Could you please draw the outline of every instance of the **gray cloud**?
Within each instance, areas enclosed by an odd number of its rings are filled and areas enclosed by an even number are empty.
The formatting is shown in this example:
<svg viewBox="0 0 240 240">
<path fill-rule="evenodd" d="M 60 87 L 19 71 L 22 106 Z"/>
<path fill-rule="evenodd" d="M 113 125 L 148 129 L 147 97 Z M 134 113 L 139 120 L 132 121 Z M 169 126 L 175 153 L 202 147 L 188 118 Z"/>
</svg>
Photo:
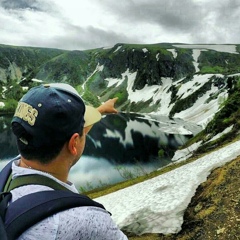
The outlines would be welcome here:
<svg viewBox="0 0 240 240">
<path fill-rule="evenodd" d="M 39 12 L 44 12 L 48 13 L 55 14 L 57 13 L 59 9 L 57 5 L 53 2 L 46 0 L 0 0 L 0 8 L 4 9 L 7 13 L 14 15 L 15 13 L 18 17 L 18 15 L 23 15 L 28 11 L 33 11 L 37 14 Z M 60 14 L 59 17 L 61 17 Z"/>
<path fill-rule="evenodd" d="M 17 0 L 19 1 L 13 0 L 3 0 L 1 3 L 2 7 L 6 9 L 32 9 L 39 10 L 36 6 L 37 1 L 33 0 Z"/>
<path fill-rule="evenodd" d="M 113 31 L 107 31 L 96 28 L 92 26 L 85 28 L 80 27 L 72 25 L 66 25 L 62 28 L 68 30 L 64 31 L 63 34 L 54 37 L 47 42 L 43 41 L 41 43 L 42 45 L 51 47 L 56 48 L 62 48 L 70 50 L 79 49 L 81 50 L 88 49 L 104 47 L 112 46 L 118 43 L 131 43 L 136 42 L 136 40 L 128 37 L 124 34 L 119 34 Z M 39 42 L 34 39 L 30 40 L 30 44 L 35 45 Z"/>
<path fill-rule="evenodd" d="M 47 1 L 33 0 L 2 0 L 0 3 L 3 8 L 7 10 L 27 10 L 42 11 L 46 11 L 49 9 L 51 9 L 51 5 L 46 2 Z"/>
<path fill-rule="evenodd" d="M 157 26 L 168 34 L 170 33 L 174 36 L 187 34 L 190 43 L 193 42 L 197 43 L 201 42 L 206 43 L 209 41 L 217 43 L 223 42 L 234 43 L 239 43 L 240 41 L 239 35 L 240 31 L 240 25 L 238 20 L 240 12 L 240 0 L 229 0 L 219 1 L 215 0 L 211 1 L 177 0 L 162 1 L 156 0 L 143 1 L 131 0 L 132 1 L 124 0 L 119 2 L 108 0 L 101 1 L 104 7 L 116 14 L 119 22 L 133 22 L 137 25 L 148 23 Z"/>
<path fill-rule="evenodd" d="M 120 2 L 106 0 L 101 2 L 104 3 L 104 6 L 117 15 L 119 21 L 128 22 L 132 21 L 138 24 L 147 23 L 157 24 L 163 28 L 168 29 L 180 31 L 186 31 L 195 27 L 199 24 L 199 21 L 203 15 L 203 12 L 200 5 L 191 0 L 178 0 L 160 1 L 156 0 L 144 1 L 133 1 L 123 0 Z"/>
<path fill-rule="evenodd" d="M 204 9 L 203 19 L 200 19 L 201 23 L 200 28 L 195 31 L 195 35 L 192 37 L 193 41 L 197 42 L 220 43 L 240 43 L 240 25 L 238 20 L 240 12 L 240 0 L 226 0 L 224 1 L 214 1 L 202 6 Z"/>
<path fill-rule="evenodd" d="M 63 1 L 53 0 L 0 0 L 0 27 L 1 31 L 0 42 L 4 44 L 52 47 L 67 49 L 87 49 L 113 45 L 120 42 L 127 43 L 144 43 L 171 42 L 202 43 L 240 43 L 240 25 L 238 20 L 240 13 L 240 0 L 214 0 L 210 1 L 206 0 L 125 0 L 118 1 L 108 0 L 89 0 L 86 2 L 82 0 L 68 0 Z M 86 14 L 87 9 L 83 7 L 87 2 L 92 10 Z M 66 11 L 70 6 L 72 10 Z"/>
</svg>

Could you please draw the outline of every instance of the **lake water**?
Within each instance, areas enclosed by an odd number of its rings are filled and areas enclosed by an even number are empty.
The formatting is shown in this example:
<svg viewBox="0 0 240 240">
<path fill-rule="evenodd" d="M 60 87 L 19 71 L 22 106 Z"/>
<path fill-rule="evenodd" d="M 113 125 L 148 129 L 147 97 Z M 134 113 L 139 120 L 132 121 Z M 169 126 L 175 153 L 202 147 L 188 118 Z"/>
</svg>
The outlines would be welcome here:
<svg viewBox="0 0 240 240">
<path fill-rule="evenodd" d="M 177 148 L 186 142 L 192 136 L 188 135 L 183 135 L 175 129 L 188 129 L 196 133 L 200 131 L 199 127 L 185 122 L 179 119 L 175 120 L 164 117 L 147 118 L 143 115 L 135 114 L 118 113 L 113 115 L 107 115 L 98 123 L 94 125 L 87 137 L 85 150 L 83 155 L 76 165 L 71 170 L 69 179 L 74 182 L 77 187 L 92 188 L 106 184 L 119 182 L 132 175 L 138 175 L 153 171 L 170 163 L 173 155 Z M 14 137 L 11 131 L 11 116 L 0 116 L 0 168 L 4 167 L 7 161 L 18 154 Z M 160 149 L 162 153 L 161 157 L 158 154 Z"/>
</svg>

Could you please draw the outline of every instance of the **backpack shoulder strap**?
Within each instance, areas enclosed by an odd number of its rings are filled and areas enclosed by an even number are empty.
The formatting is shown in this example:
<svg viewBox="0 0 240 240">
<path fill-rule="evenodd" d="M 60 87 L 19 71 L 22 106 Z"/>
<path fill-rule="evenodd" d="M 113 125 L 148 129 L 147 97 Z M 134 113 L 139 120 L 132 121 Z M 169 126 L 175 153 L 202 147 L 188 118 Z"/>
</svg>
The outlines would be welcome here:
<svg viewBox="0 0 240 240">
<path fill-rule="evenodd" d="M 0 192 L 5 192 L 9 191 L 9 192 L 15 188 L 26 185 L 34 184 L 47 186 L 56 190 L 62 190 L 71 191 L 52 179 L 48 177 L 41 175 L 36 174 L 19 176 L 16 178 L 12 179 L 12 162 L 20 157 L 18 156 L 7 163 L 7 164 L 0 172 Z"/>
<path fill-rule="evenodd" d="M 64 210 L 76 207 L 87 206 L 92 206 L 99 207 L 105 209 L 102 204 L 98 203 L 86 196 L 78 194 L 71 192 L 58 190 L 54 191 L 43 191 L 35 193 L 30 194 L 22 197 L 10 204 L 6 211 L 5 220 L 5 226 L 7 233 L 9 239 L 15 239 L 23 233 L 27 229 L 43 219 L 56 213 Z"/>
<path fill-rule="evenodd" d="M 2 192 L 0 194 L 0 234 L 1 240 L 8 240 L 6 230 L 4 224 L 5 214 L 8 204 L 9 200 L 10 202 L 11 197 L 11 193 L 7 192 L 8 193 Z"/>
<path fill-rule="evenodd" d="M 7 185 L 9 184 L 8 180 L 10 175 L 11 175 L 12 171 L 12 161 L 8 162 L 6 166 L 1 170 L 0 175 L 0 191 L 3 192 L 6 184 Z"/>
<path fill-rule="evenodd" d="M 52 179 L 48 177 L 41 175 L 35 174 L 31 174 L 33 175 L 28 175 L 18 176 L 18 177 L 11 180 L 10 184 L 8 184 L 7 192 L 8 191 L 10 191 L 14 189 L 15 188 L 26 185 L 33 185 L 31 184 L 42 185 L 47 186 L 55 190 L 60 190 L 71 191 L 59 183 Z"/>
</svg>

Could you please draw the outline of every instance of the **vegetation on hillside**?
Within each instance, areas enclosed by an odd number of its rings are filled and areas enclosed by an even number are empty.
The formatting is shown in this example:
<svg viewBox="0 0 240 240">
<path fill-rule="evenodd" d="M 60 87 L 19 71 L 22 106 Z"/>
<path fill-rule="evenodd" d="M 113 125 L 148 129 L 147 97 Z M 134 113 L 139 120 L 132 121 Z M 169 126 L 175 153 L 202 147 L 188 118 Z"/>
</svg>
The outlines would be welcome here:
<svg viewBox="0 0 240 240">
<path fill-rule="evenodd" d="M 62 54 L 44 63 L 39 71 L 36 76 L 36 78 L 43 79 L 48 82 L 66 82 L 73 85 L 74 86 L 84 83 L 88 75 L 92 70 L 93 69 L 89 69 L 88 65 L 89 59 L 88 60 L 88 55 L 82 51 L 70 51 Z"/>
<path fill-rule="evenodd" d="M 232 78 L 234 83 L 232 87 L 228 92 L 229 96 L 223 103 L 221 107 L 221 110 L 216 113 L 212 121 L 210 121 L 203 131 L 202 131 L 194 137 L 181 148 L 183 148 L 192 144 L 195 142 L 203 141 L 202 142 L 201 146 L 196 150 L 196 154 L 203 153 L 207 152 L 232 140 L 238 136 L 240 129 L 240 77 L 236 77 Z M 210 141 L 214 136 L 222 132 L 227 128 L 231 128 L 229 132 L 214 140 Z"/>
<path fill-rule="evenodd" d="M 64 50 L 53 49 L 49 48 L 25 47 L 20 47 L 4 45 L 0 44 L 0 67 L 3 68 L 8 68 L 10 63 L 14 62 L 17 66 L 21 67 L 28 66 L 32 67 L 37 67 L 39 66 L 47 60 L 49 60 L 65 52 Z"/>
<path fill-rule="evenodd" d="M 11 110 L 8 106 L 7 102 L 19 99 L 22 91 L 16 86 L 19 84 L 23 87 L 32 87 L 38 83 L 32 81 L 34 78 L 43 80 L 45 82 L 67 82 L 71 84 L 75 87 L 80 87 L 87 79 L 86 88 L 82 91 L 83 96 L 94 106 L 100 102 L 105 100 L 110 96 L 115 96 L 119 97 L 119 106 L 122 110 L 148 112 L 147 104 L 143 102 L 135 103 L 131 103 L 127 98 L 128 94 L 124 83 L 116 88 L 107 88 L 107 83 L 106 79 L 110 78 L 121 79 L 124 72 L 136 73 L 136 78 L 132 86 L 133 91 L 140 90 L 146 86 L 157 85 L 162 86 L 162 79 L 168 77 L 174 80 L 190 81 L 195 73 L 195 68 L 193 64 L 192 49 L 176 47 L 176 45 L 170 43 L 150 44 L 129 44 L 119 43 L 110 48 L 100 48 L 81 51 L 68 51 L 56 49 L 24 47 L 19 47 L 0 45 L 0 89 L 2 94 L 0 96 L 0 101 L 5 102 L 5 108 L 0 110 L 7 112 Z M 198 59 L 200 71 L 199 73 L 230 74 L 239 72 L 240 60 L 239 54 L 233 54 L 210 50 L 206 51 L 202 51 Z M 177 102 L 170 115 L 185 109 L 198 97 L 198 93 L 196 93 L 187 99 Z M 171 87 L 172 95 L 171 104 L 176 100 L 176 88 Z M 150 102 L 151 110 L 158 109 L 160 100 L 154 103 Z M 205 91 L 207 86 L 198 92 Z M 12 93 L 7 93 L 11 88 Z M 238 52 L 240 47 L 236 45 Z M 100 66 L 102 70 L 96 70 Z M 96 98 L 100 95 L 100 99 Z"/>
<path fill-rule="evenodd" d="M 204 73 L 212 73 L 217 74 L 215 73 L 224 74 L 232 74 L 238 72 L 240 72 L 240 59 L 238 54 L 232 54 L 228 53 L 218 52 L 212 50 L 210 51 L 202 51 L 198 59 L 200 71 L 200 73 L 206 74 Z"/>
</svg>

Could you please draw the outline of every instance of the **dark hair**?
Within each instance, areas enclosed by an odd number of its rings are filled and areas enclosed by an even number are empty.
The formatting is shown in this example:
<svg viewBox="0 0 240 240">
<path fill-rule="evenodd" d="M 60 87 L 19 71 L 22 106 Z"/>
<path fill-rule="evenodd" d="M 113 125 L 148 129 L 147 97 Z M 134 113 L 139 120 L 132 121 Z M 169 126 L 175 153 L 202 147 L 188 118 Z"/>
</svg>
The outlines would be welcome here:
<svg viewBox="0 0 240 240">
<path fill-rule="evenodd" d="M 19 123 L 13 121 L 12 125 L 12 129 L 13 133 L 17 136 L 17 146 L 20 153 L 25 159 L 30 160 L 36 160 L 44 164 L 51 162 L 60 152 L 64 145 L 70 138 L 70 137 L 63 141 L 53 141 L 51 145 L 47 145 L 47 146 L 42 145 L 41 147 L 34 147 L 29 144 L 25 144 L 29 142 L 30 142 L 32 137 Z"/>
</svg>

